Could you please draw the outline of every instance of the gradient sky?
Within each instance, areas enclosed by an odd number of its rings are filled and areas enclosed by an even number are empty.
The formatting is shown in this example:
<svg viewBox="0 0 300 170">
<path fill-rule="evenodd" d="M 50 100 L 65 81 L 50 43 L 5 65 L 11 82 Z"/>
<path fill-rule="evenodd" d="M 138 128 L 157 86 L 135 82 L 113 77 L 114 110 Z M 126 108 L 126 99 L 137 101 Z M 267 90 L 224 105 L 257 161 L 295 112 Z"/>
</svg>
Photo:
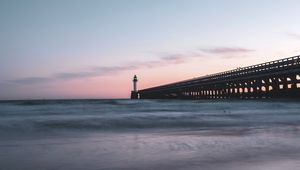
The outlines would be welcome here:
<svg viewBox="0 0 300 170">
<path fill-rule="evenodd" d="M 135 73 L 139 76 L 138 88 L 144 88 L 219 72 L 240 67 L 292 56 L 300 55 L 300 9 L 300 1 L 295 0 L 169 0 L 20 0 L 0 0 L 0 99 L 32 99 L 97 98 L 128 98 L 132 87 L 132 78 Z"/>
</svg>

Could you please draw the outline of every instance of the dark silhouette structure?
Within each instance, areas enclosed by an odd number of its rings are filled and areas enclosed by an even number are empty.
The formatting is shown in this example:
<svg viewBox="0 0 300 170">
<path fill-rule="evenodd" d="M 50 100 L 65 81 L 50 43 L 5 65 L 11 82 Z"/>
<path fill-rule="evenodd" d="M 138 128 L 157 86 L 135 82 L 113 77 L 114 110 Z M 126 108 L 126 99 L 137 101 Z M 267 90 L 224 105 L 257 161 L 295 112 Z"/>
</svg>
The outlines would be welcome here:
<svg viewBox="0 0 300 170">
<path fill-rule="evenodd" d="M 136 75 L 134 75 L 133 80 L 133 90 L 131 92 L 131 99 L 138 99 L 139 97 L 139 95 L 137 91 L 137 82 L 138 80 Z"/>
<path fill-rule="evenodd" d="M 300 98 L 300 56 L 296 56 L 288 58 L 255 65 L 246 67 L 239 68 L 232 70 L 201 77 L 173 83 L 137 91 L 140 99 L 220 99 L 237 98 L 241 99 L 264 98 Z"/>
</svg>

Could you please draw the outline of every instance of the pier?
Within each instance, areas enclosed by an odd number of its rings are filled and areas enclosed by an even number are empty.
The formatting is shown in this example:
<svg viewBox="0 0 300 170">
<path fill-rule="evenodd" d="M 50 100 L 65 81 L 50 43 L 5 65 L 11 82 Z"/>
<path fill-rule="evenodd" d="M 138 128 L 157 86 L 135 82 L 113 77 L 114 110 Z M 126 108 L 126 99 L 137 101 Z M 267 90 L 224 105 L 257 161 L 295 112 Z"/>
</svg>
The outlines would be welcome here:
<svg viewBox="0 0 300 170">
<path fill-rule="evenodd" d="M 291 57 L 259 64 L 218 73 L 169 84 L 162 85 L 155 87 L 139 90 L 135 92 L 133 98 L 146 99 L 228 99 L 232 98 L 243 99 L 268 98 L 300 98 L 300 56 Z"/>
</svg>

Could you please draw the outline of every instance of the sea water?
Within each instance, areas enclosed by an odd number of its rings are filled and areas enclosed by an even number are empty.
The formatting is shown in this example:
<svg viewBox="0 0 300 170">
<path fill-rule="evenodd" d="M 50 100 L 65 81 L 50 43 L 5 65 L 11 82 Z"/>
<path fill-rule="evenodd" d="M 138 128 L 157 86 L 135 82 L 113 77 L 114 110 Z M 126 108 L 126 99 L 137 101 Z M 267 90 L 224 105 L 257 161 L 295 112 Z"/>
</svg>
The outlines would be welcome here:
<svg viewBox="0 0 300 170">
<path fill-rule="evenodd" d="M 300 102 L 292 100 L 264 100 L 137 100 L 42 100 L 20 101 L 0 101 L 0 170 L 109 170 L 203 170 L 288 170 L 300 169 Z"/>
</svg>

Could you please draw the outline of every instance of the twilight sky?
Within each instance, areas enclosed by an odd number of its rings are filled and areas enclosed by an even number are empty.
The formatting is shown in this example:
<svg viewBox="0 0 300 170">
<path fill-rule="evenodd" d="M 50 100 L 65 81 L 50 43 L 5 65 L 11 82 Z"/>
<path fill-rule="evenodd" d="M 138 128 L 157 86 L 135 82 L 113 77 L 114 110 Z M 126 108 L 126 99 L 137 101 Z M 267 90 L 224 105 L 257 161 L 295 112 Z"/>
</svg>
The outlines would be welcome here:
<svg viewBox="0 0 300 170">
<path fill-rule="evenodd" d="M 170 0 L 0 0 L 0 99 L 39 99 L 72 98 L 128 98 L 132 87 L 132 78 L 135 73 L 139 76 L 138 88 L 144 88 L 186 79 L 268 61 L 292 56 L 300 54 L 300 9 L 300 1 L 295 0 Z"/>
</svg>

